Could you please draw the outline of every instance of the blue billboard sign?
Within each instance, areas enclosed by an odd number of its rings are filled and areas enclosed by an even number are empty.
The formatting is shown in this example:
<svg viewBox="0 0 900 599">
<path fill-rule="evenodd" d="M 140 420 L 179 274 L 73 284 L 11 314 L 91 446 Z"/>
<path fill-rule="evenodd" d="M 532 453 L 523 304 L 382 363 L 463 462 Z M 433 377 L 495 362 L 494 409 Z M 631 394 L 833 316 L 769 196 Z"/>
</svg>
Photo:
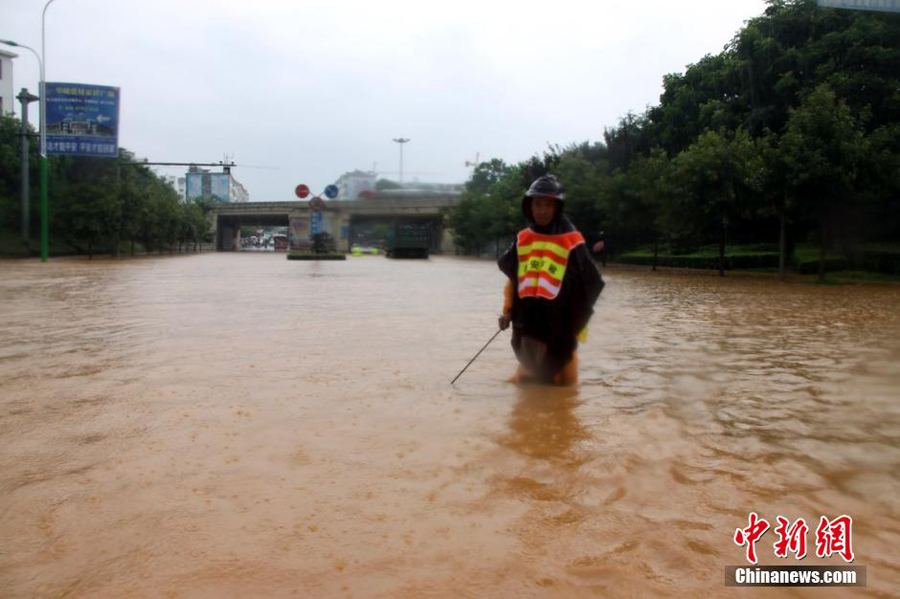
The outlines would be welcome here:
<svg viewBox="0 0 900 599">
<path fill-rule="evenodd" d="M 107 157 L 118 157 L 118 136 L 120 88 L 113 87 L 74 83 L 45 82 L 46 108 L 46 153 Z"/>
<path fill-rule="evenodd" d="M 231 201 L 229 180 L 231 174 L 223 173 L 193 172 L 186 173 L 186 195 L 188 200 L 200 198 L 208 199 L 213 198 L 226 202 Z"/>
</svg>

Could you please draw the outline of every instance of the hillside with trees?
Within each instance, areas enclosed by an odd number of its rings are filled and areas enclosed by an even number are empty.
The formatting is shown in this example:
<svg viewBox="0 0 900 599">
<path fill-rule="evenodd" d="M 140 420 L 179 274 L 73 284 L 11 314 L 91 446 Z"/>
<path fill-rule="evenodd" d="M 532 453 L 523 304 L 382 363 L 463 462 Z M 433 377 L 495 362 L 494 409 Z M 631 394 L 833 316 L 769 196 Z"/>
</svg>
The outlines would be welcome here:
<svg viewBox="0 0 900 599">
<path fill-rule="evenodd" d="M 499 252 L 524 224 L 520 208 L 522 192 L 536 176 L 555 173 L 567 190 L 566 211 L 590 241 L 603 230 L 616 252 L 638 263 L 727 268 L 799 265 L 795 248 L 817 246 L 816 270 L 822 275 L 830 260 L 900 275 L 900 255 L 896 251 L 900 228 L 900 14 L 820 8 L 814 0 L 770 0 L 763 15 L 750 19 L 718 55 L 707 55 L 681 73 L 665 74 L 660 102 L 639 114 L 629 113 L 603 132 L 603 142 L 554 146 L 522 163 L 509 165 L 498 159 L 478 165 L 467 184 L 462 203 L 448 216 L 459 246 L 472 253 Z M 726 246 L 743 248 L 726 257 Z"/>
</svg>

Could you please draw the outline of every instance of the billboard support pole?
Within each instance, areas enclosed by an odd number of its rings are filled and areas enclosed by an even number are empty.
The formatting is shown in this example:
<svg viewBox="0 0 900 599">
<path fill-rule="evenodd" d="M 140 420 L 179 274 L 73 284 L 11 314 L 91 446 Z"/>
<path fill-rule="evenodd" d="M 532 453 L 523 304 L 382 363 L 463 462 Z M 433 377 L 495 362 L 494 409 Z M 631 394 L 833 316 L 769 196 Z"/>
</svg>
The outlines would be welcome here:
<svg viewBox="0 0 900 599">
<path fill-rule="evenodd" d="M 115 188 L 116 202 L 121 204 L 121 195 L 120 162 L 118 154 L 115 159 L 116 163 L 115 172 L 116 176 L 115 181 Z M 122 225 L 120 220 L 114 236 L 113 258 L 119 258 L 120 234 Z"/>
<path fill-rule="evenodd" d="M 49 254 L 49 221 L 48 198 L 48 161 L 46 153 L 40 154 L 40 179 L 41 201 L 41 262 L 47 262 Z"/>
</svg>

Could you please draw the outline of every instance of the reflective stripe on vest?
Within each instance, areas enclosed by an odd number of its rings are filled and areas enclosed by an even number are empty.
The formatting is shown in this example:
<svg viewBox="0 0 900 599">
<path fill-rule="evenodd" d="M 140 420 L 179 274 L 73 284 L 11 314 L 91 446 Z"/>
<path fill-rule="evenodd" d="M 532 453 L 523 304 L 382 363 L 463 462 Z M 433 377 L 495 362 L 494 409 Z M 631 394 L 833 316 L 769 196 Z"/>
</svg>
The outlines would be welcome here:
<svg viewBox="0 0 900 599">
<path fill-rule="evenodd" d="M 557 235 L 542 235 L 527 229 L 520 232 L 517 239 L 517 249 L 519 262 L 518 277 L 518 293 L 520 298 L 537 297 L 553 300 L 557 297 L 564 277 L 570 251 L 586 241 L 578 231 Z"/>
</svg>

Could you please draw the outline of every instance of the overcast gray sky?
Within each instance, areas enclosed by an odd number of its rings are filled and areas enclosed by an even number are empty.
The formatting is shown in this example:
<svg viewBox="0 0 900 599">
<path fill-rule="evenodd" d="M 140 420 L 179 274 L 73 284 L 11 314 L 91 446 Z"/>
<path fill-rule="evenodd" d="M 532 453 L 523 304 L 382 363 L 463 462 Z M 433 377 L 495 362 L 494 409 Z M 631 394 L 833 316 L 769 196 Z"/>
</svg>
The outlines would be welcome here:
<svg viewBox="0 0 900 599">
<path fill-rule="evenodd" d="M 255 201 L 291 200 L 297 183 L 306 183 L 317 193 L 347 170 L 376 168 L 384 177 L 397 178 L 399 152 L 393 137 L 412 138 L 404 150 L 404 180 L 463 182 L 469 174 L 464 161 L 497 157 L 513 164 L 553 144 L 602 140 L 602 132 L 630 110 L 638 113 L 658 102 L 663 74 L 681 71 L 707 53 L 718 53 L 745 22 L 765 10 L 764 0 L 526 1 L 458 0 L 453 2 L 310 0 L 300 2 L 155 0 L 150 2 L 111 0 L 55 0 L 46 13 L 47 80 L 121 87 L 120 145 L 149 160 L 215 162 L 230 154 L 239 166 L 234 172 Z M 40 49 L 42 0 L 0 0 L 0 36 Z M 37 62 L 28 51 L 3 47 L 16 53 L 14 87 L 38 90 Z M 162 174 L 179 174 L 178 169 L 159 169 Z"/>
</svg>

